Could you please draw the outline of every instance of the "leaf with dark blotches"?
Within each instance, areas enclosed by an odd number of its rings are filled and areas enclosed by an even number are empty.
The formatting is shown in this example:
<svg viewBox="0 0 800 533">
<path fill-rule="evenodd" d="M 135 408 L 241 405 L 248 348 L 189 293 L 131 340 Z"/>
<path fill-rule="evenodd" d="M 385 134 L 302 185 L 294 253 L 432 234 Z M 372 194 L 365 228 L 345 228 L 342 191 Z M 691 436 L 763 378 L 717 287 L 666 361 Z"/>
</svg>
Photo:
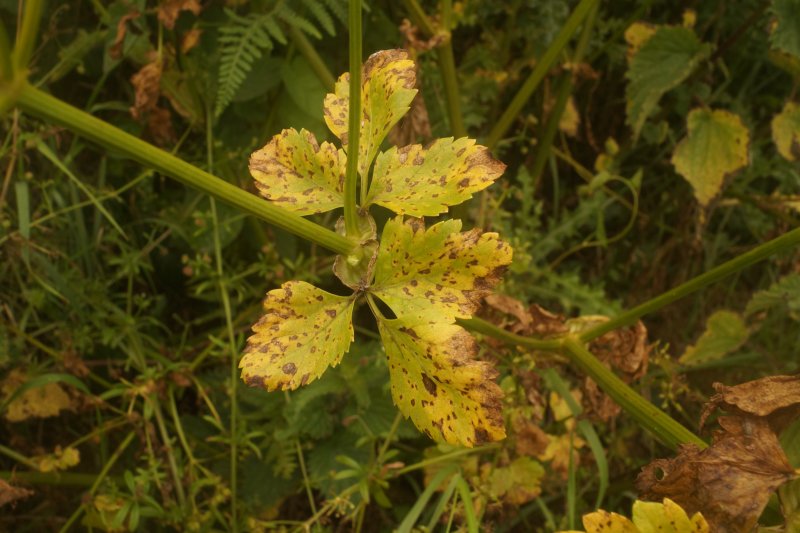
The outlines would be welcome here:
<svg viewBox="0 0 800 533">
<path fill-rule="evenodd" d="M 505 165 L 492 157 L 488 149 L 475 143 L 473 139 L 463 138 L 455 140 L 451 137 L 434 141 L 427 149 L 417 144 L 398 148 L 394 147 L 377 156 L 372 182 L 366 204 L 374 203 L 385 207 L 399 214 L 405 214 L 417 217 L 438 215 L 447 211 L 448 207 L 459 204 L 467 200 L 476 192 L 486 188 L 502 175 Z"/>
<path fill-rule="evenodd" d="M 684 510 L 677 504 L 666 497 L 662 503 L 637 501 L 633 504 L 632 521 L 621 515 L 600 510 L 583 516 L 583 523 L 586 533 L 709 533 L 709 526 L 703 516 L 697 513 L 690 518 Z"/>
<path fill-rule="evenodd" d="M 426 230 L 421 220 L 398 217 L 387 221 L 384 227 L 375 268 L 375 280 L 369 291 L 386 303 L 398 316 L 447 323 L 451 323 L 457 318 L 469 318 L 480 304 L 481 299 L 490 293 L 512 258 L 512 248 L 494 233 L 483 233 L 477 229 L 461 233 L 461 220 L 449 220 L 434 225 Z"/>
<path fill-rule="evenodd" d="M 284 130 L 263 147 L 252 154 L 249 165 L 250 171 L 262 196 L 288 210 L 301 215 L 306 215 L 328 211 L 343 206 L 343 188 L 346 162 L 344 156 L 330 143 L 324 142 L 320 145 L 312 133 L 305 130 L 297 131 L 293 128 Z"/>
<path fill-rule="evenodd" d="M 719 422 L 722 429 L 715 432 L 712 444 L 703 450 L 692 444 L 681 445 L 677 458 L 656 460 L 643 469 L 636 483 L 641 496 L 648 499 L 670 498 L 689 512 L 701 512 L 715 532 L 728 533 L 743 533 L 751 531 L 773 492 L 781 485 L 799 475 L 789 464 L 776 436 L 765 419 L 750 416 L 721 418 Z"/>
<path fill-rule="evenodd" d="M 268 390 L 293 390 L 320 377 L 329 366 L 336 366 L 348 350 L 353 338 L 352 314 L 355 298 L 334 295 L 301 281 L 291 281 L 268 293 L 263 305 L 265 314 L 252 328 L 254 333 L 249 339 L 239 366 L 242 370 L 242 379 L 250 386 L 262 387 Z"/>
<path fill-rule="evenodd" d="M 408 58 L 408 53 L 404 50 L 384 50 L 372 54 L 363 65 L 361 76 L 362 88 L 361 99 L 362 113 L 359 143 L 359 172 L 363 175 L 368 169 L 388 132 L 408 111 L 410 104 L 417 92 L 414 88 L 416 79 L 414 62 Z M 333 133 L 341 140 L 343 146 L 347 151 L 348 141 L 349 86 L 349 73 L 345 73 L 336 81 L 334 93 L 326 95 L 323 107 L 325 122 Z"/>
<path fill-rule="evenodd" d="M 391 390 L 394 402 L 405 416 L 410 418 L 419 429 L 436 441 L 469 447 L 505 438 L 501 406 L 502 391 L 494 382 L 497 373 L 490 364 L 473 359 L 478 350 L 475 340 L 460 326 L 443 322 L 430 323 L 412 319 L 387 319 L 378 317 L 378 325 L 389 363 Z"/>
<path fill-rule="evenodd" d="M 721 383 L 713 383 L 716 394 L 710 398 L 701 415 L 700 424 L 701 429 L 710 414 L 717 409 L 721 408 L 733 414 L 757 416 L 767 419 L 773 431 L 779 433 L 789 423 L 800 416 L 800 375 L 792 376 L 770 376 L 733 386 L 726 386 Z"/>
</svg>

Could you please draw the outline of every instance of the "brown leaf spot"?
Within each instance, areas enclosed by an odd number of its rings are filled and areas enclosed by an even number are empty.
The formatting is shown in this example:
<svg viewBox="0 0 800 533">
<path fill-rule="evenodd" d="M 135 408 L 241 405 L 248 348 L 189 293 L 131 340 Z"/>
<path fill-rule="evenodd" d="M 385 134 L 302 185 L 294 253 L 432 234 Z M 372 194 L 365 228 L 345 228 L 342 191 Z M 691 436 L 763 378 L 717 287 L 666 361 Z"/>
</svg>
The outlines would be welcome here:
<svg viewBox="0 0 800 533">
<path fill-rule="evenodd" d="M 426 389 L 432 396 L 437 397 L 437 389 L 436 385 L 432 379 L 426 374 L 422 373 L 421 375 L 423 384 Z"/>
<path fill-rule="evenodd" d="M 285 374 L 289 375 L 293 375 L 297 372 L 297 368 L 295 364 L 291 362 L 290 362 L 283 365 L 282 370 Z"/>
</svg>

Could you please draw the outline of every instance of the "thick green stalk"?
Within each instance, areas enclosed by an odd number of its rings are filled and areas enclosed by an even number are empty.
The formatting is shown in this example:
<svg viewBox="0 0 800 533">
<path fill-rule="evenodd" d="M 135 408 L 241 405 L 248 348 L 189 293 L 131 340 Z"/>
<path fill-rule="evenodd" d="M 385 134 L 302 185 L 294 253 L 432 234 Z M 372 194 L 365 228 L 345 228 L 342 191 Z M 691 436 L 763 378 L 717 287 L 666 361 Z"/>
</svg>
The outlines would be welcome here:
<svg viewBox="0 0 800 533">
<path fill-rule="evenodd" d="M 361 67 L 362 49 L 361 0 L 349 0 L 349 109 L 347 159 L 346 174 L 344 188 L 344 215 L 346 232 L 348 236 L 358 235 L 357 198 L 356 200 L 359 165 L 360 126 L 361 120 Z M 366 178 L 367 168 L 362 169 Z M 362 188 L 366 188 L 366 183 L 362 183 Z"/>
<path fill-rule="evenodd" d="M 518 92 L 512 100 L 508 107 L 498 120 L 489 135 L 486 144 L 490 149 L 494 149 L 513 123 L 530 97 L 539 85 L 556 60 L 558 56 L 591 10 L 597 4 L 598 0 L 581 0 L 542 57 L 538 61 L 534 69 Z"/>
<path fill-rule="evenodd" d="M 590 341 L 620 327 L 632 324 L 643 315 L 654 312 L 671 303 L 739 271 L 780 251 L 796 246 L 800 243 L 800 227 L 759 246 L 750 251 L 716 267 L 711 270 L 688 281 L 606 322 L 585 331 L 578 337 L 584 342 Z"/>
<path fill-rule="evenodd" d="M 325 87 L 327 91 L 333 92 L 335 88 L 335 78 L 304 33 L 295 26 L 290 24 L 289 29 L 290 36 L 294 44 L 306 60 L 311 68 Z"/>
<path fill-rule="evenodd" d="M 480 318 L 475 317 L 468 319 L 459 319 L 458 322 L 462 327 L 474 332 L 483 334 L 514 345 L 526 347 L 539 350 L 554 351 L 560 350 L 561 346 L 561 339 L 549 339 L 545 340 L 522 336 L 510 332 Z"/>
<path fill-rule="evenodd" d="M 702 448 L 708 446 L 703 440 L 638 394 L 586 349 L 582 342 L 572 337 L 565 337 L 562 342 L 565 352 L 575 366 L 579 368 L 590 377 L 630 416 L 641 426 L 653 434 L 659 441 L 673 449 L 684 443 L 694 444 Z"/>
<path fill-rule="evenodd" d="M 13 67 L 17 75 L 23 72 L 27 69 L 28 63 L 33 53 L 37 37 L 43 4 L 42 0 L 27 0 L 25 3 L 25 9 L 21 26 L 17 34 L 16 42 L 12 56 Z"/>
<path fill-rule="evenodd" d="M 339 254 L 350 254 L 354 245 L 343 236 L 274 205 L 198 168 L 91 115 L 59 100 L 29 85 L 25 85 L 19 93 L 17 104 L 23 111 L 53 123 L 62 125 L 105 148 L 122 154 L 142 164 L 206 193 L 243 211 L 254 215 L 298 236 Z"/>
</svg>

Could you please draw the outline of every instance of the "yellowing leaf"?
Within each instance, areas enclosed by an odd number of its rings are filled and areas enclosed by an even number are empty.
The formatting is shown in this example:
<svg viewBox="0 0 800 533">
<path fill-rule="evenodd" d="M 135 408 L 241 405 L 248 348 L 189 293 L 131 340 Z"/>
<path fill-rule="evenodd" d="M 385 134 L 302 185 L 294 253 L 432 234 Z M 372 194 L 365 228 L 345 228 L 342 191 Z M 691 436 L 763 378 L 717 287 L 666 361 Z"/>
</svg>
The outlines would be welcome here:
<svg viewBox="0 0 800 533">
<path fill-rule="evenodd" d="M 25 391 L 8 404 L 4 417 L 11 422 L 18 422 L 33 418 L 45 418 L 57 416 L 64 410 L 71 410 L 75 407 L 73 400 L 61 384 L 57 383 L 47 383 L 41 386 L 32 388 Z M 4 400 L 10 398 L 13 393 L 26 382 L 27 378 L 24 373 L 18 370 L 12 370 L 0 386 L 0 392 Z"/>
<path fill-rule="evenodd" d="M 293 390 L 320 377 L 329 366 L 337 366 L 353 339 L 352 312 L 355 299 L 331 294 L 305 282 L 291 281 L 268 293 L 263 305 L 265 314 L 253 327 L 254 334 L 249 339 L 239 366 L 242 370 L 242 378 L 248 385 L 262 387 L 268 390 Z"/>
<path fill-rule="evenodd" d="M 643 44 L 656 32 L 657 26 L 648 23 L 637 21 L 630 25 L 625 31 L 624 38 L 628 46 L 626 55 L 629 62 L 630 61 Z"/>
<path fill-rule="evenodd" d="M 785 158 L 790 161 L 797 161 L 800 157 L 800 106 L 793 102 L 787 102 L 782 111 L 774 117 L 771 123 L 772 129 L 772 136 L 779 153 Z"/>
<path fill-rule="evenodd" d="M 544 468 L 536 461 L 528 457 L 519 457 L 506 467 L 492 468 L 489 480 L 489 494 L 493 499 L 500 500 L 511 505 L 522 505 L 536 498 L 541 492 L 541 480 L 545 473 Z"/>
<path fill-rule="evenodd" d="M 621 515 L 600 510 L 583 516 L 583 523 L 586 533 L 709 533 L 709 526 L 701 514 L 697 513 L 690 518 L 681 507 L 666 497 L 662 503 L 637 501 L 633 503 L 633 522 Z"/>
<path fill-rule="evenodd" d="M 567 102 L 559 122 L 559 130 L 570 136 L 574 137 L 577 136 L 580 123 L 580 115 L 577 109 L 574 97 L 570 96 Z"/>
<path fill-rule="evenodd" d="M 678 172 L 693 186 L 695 195 L 699 203 L 704 207 L 721 191 L 725 178 L 747 165 L 749 160 L 749 132 L 738 115 L 721 110 L 694 109 L 688 116 L 688 135 L 677 145 L 671 161 Z"/>
<path fill-rule="evenodd" d="M 505 165 L 493 158 L 486 147 L 476 145 L 474 140 L 466 138 L 457 139 L 437 139 L 427 150 L 418 145 L 411 145 L 399 149 L 395 147 L 378 155 L 373 174 L 373 178 L 366 204 L 376 203 L 392 210 L 397 213 L 420 217 L 437 215 L 447 211 L 448 206 L 457 205 L 469 199 L 472 194 L 489 186 L 504 172 Z"/>
<path fill-rule="evenodd" d="M 345 169 L 345 159 L 331 143 L 323 142 L 320 146 L 313 134 L 305 130 L 285 129 L 262 148 L 252 154 L 249 166 L 251 174 L 261 195 L 284 208 L 302 215 L 306 215 L 328 211 L 343 206 L 343 188 Z"/>
<path fill-rule="evenodd" d="M 58 445 L 53 454 L 42 455 L 31 458 L 41 472 L 49 472 L 66 470 L 79 464 L 80 460 L 80 453 L 76 448 L 70 447 L 63 449 Z"/>
<path fill-rule="evenodd" d="M 688 77 L 697 66 L 709 54 L 709 47 L 701 43 L 693 31 L 687 28 L 663 26 L 657 28 L 654 34 L 648 37 L 632 57 L 626 77 L 629 81 L 626 91 L 628 121 L 636 139 L 646 119 L 654 112 L 659 101 L 663 94 L 675 87 Z"/>
<path fill-rule="evenodd" d="M 374 53 L 367 60 L 362 67 L 362 88 L 361 103 L 362 109 L 361 128 L 359 140 L 359 172 L 363 175 L 368 169 L 388 132 L 408 110 L 410 104 L 417 92 L 414 88 L 416 81 L 415 67 L 405 50 L 386 50 Z M 335 92 L 326 96 L 324 103 L 324 119 L 331 131 L 340 139 L 346 151 L 348 143 L 349 82 L 349 73 L 344 73 L 335 84 Z"/>
<path fill-rule="evenodd" d="M 612 513 L 602 510 L 584 515 L 582 520 L 586 533 L 640 533 L 637 527 L 629 520 L 625 517 L 616 513 Z"/>
<path fill-rule="evenodd" d="M 392 398 L 405 417 L 410 417 L 416 426 L 434 440 L 468 447 L 502 439 L 505 433 L 501 411 L 501 390 L 493 381 L 497 372 L 487 363 L 472 359 L 477 351 L 475 340 L 460 326 L 440 322 L 431 324 L 411 319 L 387 319 L 378 317 L 378 325 L 389 363 Z"/>
<path fill-rule="evenodd" d="M 693 365 L 718 360 L 737 349 L 747 340 L 749 333 L 746 325 L 739 314 L 731 311 L 723 310 L 714 313 L 707 320 L 706 329 L 695 345 L 689 346 L 679 360 L 680 364 Z"/>
<path fill-rule="evenodd" d="M 469 318 L 487 293 L 499 282 L 500 276 L 511 261 L 512 251 L 509 245 L 499 239 L 497 233 L 482 233 L 477 228 L 460 234 L 461 220 L 450 220 L 436 224 L 426 230 L 421 220 L 398 217 L 390 220 L 385 224 L 375 269 L 375 280 L 369 291 L 380 298 L 401 318 L 412 317 L 417 321 L 427 320 L 450 323 L 456 318 Z"/>
</svg>

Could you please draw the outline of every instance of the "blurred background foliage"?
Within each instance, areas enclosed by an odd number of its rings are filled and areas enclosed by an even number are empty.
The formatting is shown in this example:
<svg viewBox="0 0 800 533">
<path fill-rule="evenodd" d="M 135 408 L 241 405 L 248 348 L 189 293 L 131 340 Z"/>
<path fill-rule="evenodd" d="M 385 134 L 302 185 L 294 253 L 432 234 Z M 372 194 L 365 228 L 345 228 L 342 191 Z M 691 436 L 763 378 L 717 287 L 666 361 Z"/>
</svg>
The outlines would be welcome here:
<svg viewBox="0 0 800 533">
<path fill-rule="evenodd" d="M 0 477 L 12 483 L 0 486 L 0 528 L 20 532 L 64 529 L 221 531 L 311 528 L 321 531 L 455 530 L 461 528 L 501 531 L 552 531 L 575 526 L 579 515 L 596 507 L 629 510 L 636 471 L 663 450 L 622 414 L 601 411 L 582 377 L 556 357 L 484 341 L 483 356 L 498 365 L 510 438 L 477 451 L 435 446 L 398 415 L 391 401 L 384 357 L 371 322 L 356 312 L 357 342 L 342 364 L 312 386 L 290 393 L 268 393 L 238 384 L 230 372 L 267 291 L 290 279 L 309 280 L 331 292 L 343 292 L 331 274 L 332 255 L 68 133 L 13 110 L 2 119 L 0 218 L 0 406 Z M 775 149 L 770 122 L 797 93 L 800 60 L 771 43 L 779 2 L 601 2 L 580 61 L 574 63 L 575 37 L 494 148 L 509 170 L 489 192 L 461 209 L 468 222 L 499 232 L 515 246 L 515 261 L 499 292 L 515 297 L 487 306 L 486 318 L 512 329 L 544 309 L 569 317 L 612 314 L 648 299 L 799 224 L 800 168 Z M 247 168 L 249 155 L 284 127 L 306 128 L 322 139 L 333 140 L 322 119 L 322 99 L 347 64 L 346 0 L 83 0 L 47 3 L 30 79 L 54 95 L 245 189 L 254 190 Z M 554 0 L 380 2 L 364 3 L 364 51 L 407 47 L 418 63 L 421 97 L 392 138 L 398 145 L 452 135 L 439 48 L 450 38 L 455 59 L 461 116 L 469 136 L 484 141 L 533 67 L 551 45 L 577 2 Z M 638 389 L 691 428 L 713 381 L 734 382 L 800 370 L 800 255 L 782 254 L 647 318 L 650 367 L 630 378 Z M 750 132 L 749 161 L 711 205 L 701 208 L 669 159 L 686 132 L 686 116 L 695 107 L 724 108 L 738 115 Z M 659 100 L 635 139 L 625 118 L 632 23 L 689 27 L 709 49 L 701 64 Z M 14 34 L 20 1 L 0 0 L 2 23 Z M 414 25 L 414 7 L 421 7 L 437 30 L 432 36 Z M 332 215 L 316 218 L 331 227 Z"/>
</svg>

